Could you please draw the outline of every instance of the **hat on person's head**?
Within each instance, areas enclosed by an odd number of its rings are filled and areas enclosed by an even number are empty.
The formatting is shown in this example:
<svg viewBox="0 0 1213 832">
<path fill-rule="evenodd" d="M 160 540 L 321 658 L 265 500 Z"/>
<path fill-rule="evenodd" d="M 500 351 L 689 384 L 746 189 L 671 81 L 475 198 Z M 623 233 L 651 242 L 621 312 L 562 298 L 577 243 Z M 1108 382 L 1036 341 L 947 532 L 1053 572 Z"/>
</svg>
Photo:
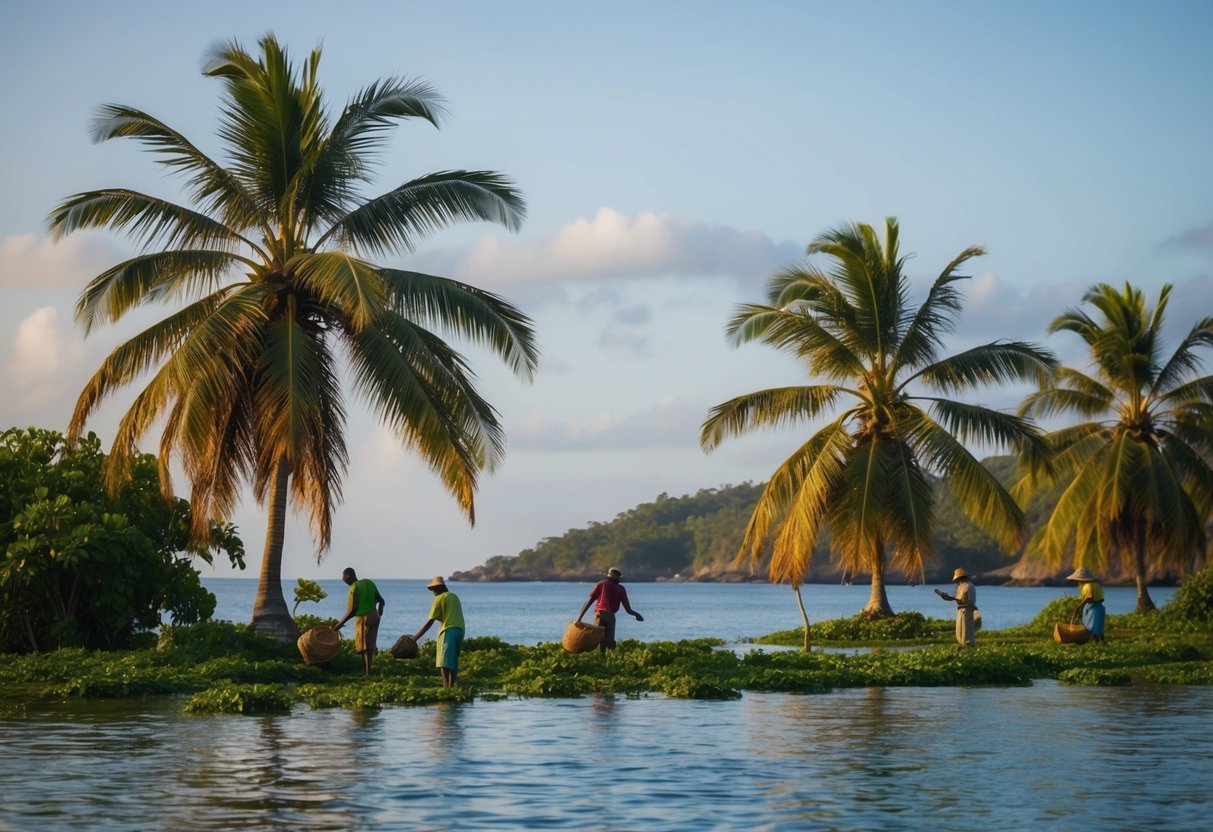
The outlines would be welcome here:
<svg viewBox="0 0 1213 832">
<path fill-rule="evenodd" d="M 619 568 L 615 567 L 610 567 L 605 574 L 608 578 L 617 580 L 622 578 L 623 574 Z"/>
<path fill-rule="evenodd" d="M 434 589 L 440 587 L 445 587 L 445 582 L 443 576 L 435 576 L 427 586 L 426 589 Z"/>
<path fill-rule="evenodd" d="M 971 577 L 964 568 L 955 568 L 953 576 L 953 582 L 963 579 L 971 579 Z"/>
<path fill-rule="evenodd" d="M 1084 567 L 1080 567 L 1067 577 L 1066 580 L 1080 582 L 1091 582 L 1096 580 L 1095 576 Z"/>
</svg>

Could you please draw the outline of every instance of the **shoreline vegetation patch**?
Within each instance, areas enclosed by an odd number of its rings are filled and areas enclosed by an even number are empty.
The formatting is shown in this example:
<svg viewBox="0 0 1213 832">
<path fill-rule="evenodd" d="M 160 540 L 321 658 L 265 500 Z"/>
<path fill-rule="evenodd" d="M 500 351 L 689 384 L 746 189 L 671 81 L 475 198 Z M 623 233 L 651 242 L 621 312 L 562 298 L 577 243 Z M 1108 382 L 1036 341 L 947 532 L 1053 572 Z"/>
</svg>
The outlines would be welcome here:
<svg viewBox="0 0 1213 832">
<path fill-rule="evenodd" d="M 749 650 L 714 639 L 657 642 L 621 641 L 615 652 L 570 655 L 554 642 L 528 646 L 513 645 L 491 636 L 469 638 L 464 644 L 459 686 L 444 690 L 434 666 L 434 643 L 423 645 L 419 658 L 398 661 L 383 653 L 370 680 L 362 677 L 362 662 L 346 642 L 334 660 L 322 666 L 304 665 L 295 648 L 251 632 L 247 626 L 220 622 L 166 628 L 155 647 L 107 652 L 74 648 L 42 653 L 0 655 L 1 711 L 19 713 L 24 702 L 180 696 L 185 713 L 281 713 L 305 704 L 313 708 L 376 708 L 523 697 L 569 698 L 589 695 L 664 696 L 706 700 L 736 699 L 746 691 L 812 694 L 855 687 L 916 686 L 1028 685 L 1042 678 L 1073 685 L 1213 684 L 1213 632 L 1207 618 L 1186 615 L 1188 602 L 1201 606 L 1209 599 L 1205 580 L 1156 614 L 1109 616 L 1107 644 L 1059 645 L 1051 640 L 1051 624 L 1068 617 L 1074 600 L 1058 598 L 1022 627 L 980 633 L 976 648 L 961 648 L 952 642 L 953 622 L 912 612 L 873 622 L 859 617 L 822 622 L 809 628 L 814 650 L 771 648 L 802 644 L 802 629 L 765 635 Z"/>
</svg>

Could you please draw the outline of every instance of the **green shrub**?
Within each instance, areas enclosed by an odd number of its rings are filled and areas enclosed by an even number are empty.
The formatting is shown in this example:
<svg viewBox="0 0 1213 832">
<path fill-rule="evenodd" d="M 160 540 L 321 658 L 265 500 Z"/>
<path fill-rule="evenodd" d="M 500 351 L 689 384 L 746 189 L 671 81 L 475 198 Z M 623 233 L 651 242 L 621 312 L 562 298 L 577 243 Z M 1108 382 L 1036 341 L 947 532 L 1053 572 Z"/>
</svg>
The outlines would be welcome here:
<svg viewBox="0 0 1213 832">
<path fill-rule="evenodd" d="M 1207 567 L 1184 580 L 1179 586 L 1170 602 L 1164 606 L 1163 611 L 1167 618 L 1180 619 L 1198 623 L 1206 626 L 1213 625 L 1213 567 Z"/>
<path fill-rule="evenodd" d="M 244 714 L 282 712 L 290 711 L 294 699 L 283 686 L 271 684 L 254 684 L 250 685 L 220 684 L 196 694 L 189 699 L 183 709 L 188 713 L 223 713 Z"/>
<path fill-rule="evenodd" d="M 665 680 L 662 686 L 662 692 L 671 697 L 687 699 L 716 700 L 729 700 L 741 698 L 741 692 L 724 683 L 714 679 L 695 678 L 690 676 L 676 676 Z"/>
</svg>

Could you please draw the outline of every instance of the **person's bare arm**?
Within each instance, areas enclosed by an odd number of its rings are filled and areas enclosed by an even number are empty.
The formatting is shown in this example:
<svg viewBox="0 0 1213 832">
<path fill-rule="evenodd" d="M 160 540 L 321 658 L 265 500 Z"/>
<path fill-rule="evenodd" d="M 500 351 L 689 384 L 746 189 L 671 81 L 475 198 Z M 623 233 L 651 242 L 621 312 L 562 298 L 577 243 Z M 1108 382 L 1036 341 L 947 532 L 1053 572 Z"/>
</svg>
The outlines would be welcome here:
<svg viewBox="0 0 1213 832">
<path fill-rule="evenodd" d="M 344 617 L 333 626 L 333 629 L 340 629 L 352 616 L 353 618 L 355 608 L 353 595 L 351 594 L 349 599 L 349 603 L 347 611 Z"/>
<path fill-rule="evenodd" d="M 576 620 L 581 621 L 593 602 L 593 596 L 586 601 L 581 610 Z"/>
<path fill-rule="evenodd" d="M 643 616 L 631 608 L 626 596 L 626 594 L 622 600 L 622 605 L 627 612 L 633 616 L 634 616 L 637 621 L 642 621 L 644 620 Z"/>
<path fill-rule="evenodd" d="M 384 611 L 385 605 L 385 600 L 380 593 L 376 590 L 376 599 L 377 610 L 378 614 L 382 617 Z"/>
<path fill-rule="evenodd" d="M 420 630 L 415 634 L 414 639 L 415 641 L 419 642 L 424 635 L 434 623 L 437 619 L 430 618 Z"/>
</svg>

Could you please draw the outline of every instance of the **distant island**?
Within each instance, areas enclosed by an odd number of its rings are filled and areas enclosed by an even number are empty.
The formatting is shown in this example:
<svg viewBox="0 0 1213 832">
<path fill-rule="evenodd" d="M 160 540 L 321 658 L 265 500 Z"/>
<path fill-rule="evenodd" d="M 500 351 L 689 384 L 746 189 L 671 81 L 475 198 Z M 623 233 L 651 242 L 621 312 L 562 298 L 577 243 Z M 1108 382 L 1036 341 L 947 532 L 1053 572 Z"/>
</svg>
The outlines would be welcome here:
<svg viewBox="0 0 1213 832">
<path fill-rule="evenodd" d="M 746 522 L 764 486 L 748 483 L 699 490 L 696 494 L 674 497 L 661 493 L 653 502 L 643 503 L 606 522 L 598 522 L 548 538 L 514 556 L 492 556 L 483 565 L 449 576 L 456 581 L 598 581 L 607 565 L 618 565 L 631 581 L 765 582 L 767 565 L 734 564 Z M 948 583 L 956 565 L 977 573 L 985 584 L 1061 585 L 1070 568 L 1053 569 L 1033 558 L 1023 558 L 1023 552 L 1006 553 L 962 514 L 945 483 L 936 483 L 939 506 L 935 544 L 936 556 L 926 569 L 926 583 Z M 844 579 L 829 556 L 827 541 L 818 541 L 809 582 L 834 584 Z M 1015 458 L 997 455 L 983 462 L 1004 484 L 1015 479 Z M 1051 501 L 1047 495 L 1028 506 L 1027 513 L 1032 531 L 1042 525 Z M 1131 579 L 1108 575 L 1109 583 L 1127 582 Z M 892 583 L 905 582 L 905 575 L 892 574 Z M 853 576 L 858 583 L 866 576 Z"/>
</svg>

